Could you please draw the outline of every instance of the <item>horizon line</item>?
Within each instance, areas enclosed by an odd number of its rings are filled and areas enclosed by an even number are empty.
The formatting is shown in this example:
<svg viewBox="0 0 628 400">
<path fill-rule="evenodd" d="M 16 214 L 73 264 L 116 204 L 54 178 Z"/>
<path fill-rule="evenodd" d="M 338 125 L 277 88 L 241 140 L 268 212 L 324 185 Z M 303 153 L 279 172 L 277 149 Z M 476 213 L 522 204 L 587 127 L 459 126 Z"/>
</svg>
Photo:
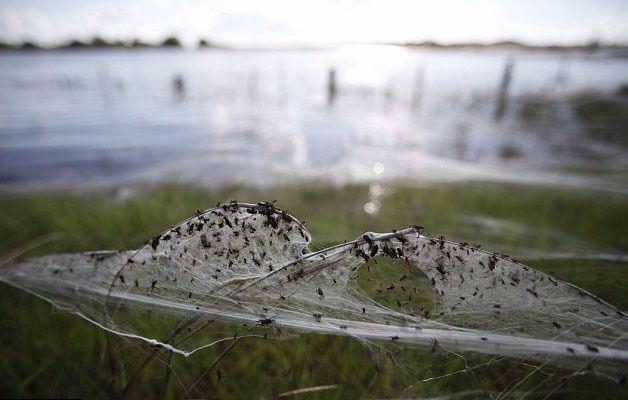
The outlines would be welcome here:
<svg viewBox="0 0 628 400">
<path fill-rule="evenodd" d="M 169 48 L 192 49 L 206 48 L 239 50 L 240 49 L 252 50 L 257 49 L 271 50 L 292 49 L 316 49 L 352 45 L 370 45 L 410 47 L 449 48 L 485 48 L 508 47 L 526 49 L 584 49 L 607 48 L 619 48 L 628 47 L 628 41 L 618 41 L 614 42 L 593 38 L 587 41 L 568 43 L 550 43 L 540 44 L 527 41 L 512 39 L 505 39 L 490 41 L 438 41 L 434 40 L 380 41 L 317 42 L 253 44 L 238 44 L 225 41 L 216 41 L 202 37 L 197 38 L 192 46 L 184 44 L 177 36 L 171 35 L 157 41 L 145 41 L 138 38 L 119 39 L 107 40 L 98 34 L 87 40 L 75 39 L 69 39 L 54 45 L 47 45 L 35 40 L 9 41 L 0 40 L 0 50 L 59 50 L 113 48 L 126 48 L 130 49 L 147 48 Z"/>
</svg>

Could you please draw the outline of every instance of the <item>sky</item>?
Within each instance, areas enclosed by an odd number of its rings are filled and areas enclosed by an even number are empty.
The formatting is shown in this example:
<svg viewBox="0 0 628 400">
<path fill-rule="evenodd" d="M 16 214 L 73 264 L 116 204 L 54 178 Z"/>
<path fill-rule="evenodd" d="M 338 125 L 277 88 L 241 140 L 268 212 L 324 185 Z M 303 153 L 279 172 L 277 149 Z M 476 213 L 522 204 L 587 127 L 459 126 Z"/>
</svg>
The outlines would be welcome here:
<svg viewBox="0 0 628 400">
<path fill-rule="evenodd" d="M 516 40 L 534 44 L 582 44 L 594 39 L 612 43 L 628 43 L 628 0 L 379 0 L 171 0 L 0 0 L 0 40 L 10 42 L 34 41 L 47 45 L 54 45 L 72 39 L 86 40 L 96 35 L 109 39 L 128 39 L 137 37 L 146 41 L 158 41 L 169 35 L 178 35 L 186 45 L 192 45 L 201 37 L 226 44 L 251 46 L 420 41 L 431 40 L 444 43 L 467 42 L 491 42 L 503 40 Z"/>
</svg>

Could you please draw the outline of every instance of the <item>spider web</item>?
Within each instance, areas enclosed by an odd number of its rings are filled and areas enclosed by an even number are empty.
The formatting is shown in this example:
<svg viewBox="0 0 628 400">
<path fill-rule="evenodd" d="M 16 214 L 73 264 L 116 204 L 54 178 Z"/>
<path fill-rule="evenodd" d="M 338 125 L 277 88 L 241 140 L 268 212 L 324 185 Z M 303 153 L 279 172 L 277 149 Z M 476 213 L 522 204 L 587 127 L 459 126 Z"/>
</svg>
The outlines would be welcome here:
<svg viewBox="0 0 628 400">
<path fill-rule="evenodd" d="M 460 351 L 517 359 L 541 366 L 551 364 L 576 371 L 587 370 L 621 380 L 628 364 L 627 316 L 618 309 L 580 288 L 517 262 L 506 255 L 488 252 L 466 243 L 456 243 L 423 235 L 419 226 L 383 234 L 367 232 L 358 239 L 310 253 L 311 235 L 299 221 L 270 203 L 253 204 L 232 202 L 200 213 L 152 238 L 138 251 L 107 251 L 43 256 L 7 266 L 0 271 L 0 280 L 30 292 L 115 334 L 140 339 L 186 356 L 227 339 L 274 335 L 281 329 L 292 333 L 311 332 L 354 337 L 369 346 L 389 347 L 407 345 L 422 348 L 440 348 L 457 356 Z M 377 292 L 407 294 L 409 303 L 418 290 L 432 290 L 435 301 L 432 308 L 391 308 L 370 297 L 359 283 L 362 270 L 381 267 L 388 259 L 401 263 L 406 274 L 397 279 L 372 285 Z M 223 339 L 207 339 L 216 322 L 234 322 L 248 326 L 240 332 L 226 332 Z M 406 276 L 420 271 L 425 283 L 422 287 Z M 278 328 L 269 333 L 267 326 Z"/>
</svg>

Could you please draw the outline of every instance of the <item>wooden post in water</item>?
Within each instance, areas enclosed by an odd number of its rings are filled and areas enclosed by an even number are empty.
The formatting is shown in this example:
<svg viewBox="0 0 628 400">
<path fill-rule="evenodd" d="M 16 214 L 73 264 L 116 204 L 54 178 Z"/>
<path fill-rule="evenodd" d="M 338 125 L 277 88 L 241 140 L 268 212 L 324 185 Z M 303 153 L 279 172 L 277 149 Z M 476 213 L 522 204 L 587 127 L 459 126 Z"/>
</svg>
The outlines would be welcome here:
<svg viewBox="0 0 628 400">
<path fill-rule="evenodd" d="M 174 93 L 178 98 L 182 98 L 185 97 L 186 88 L 185 86 L 185 82 L 183 76 L 180 74 L 178 74 L 173 77 L 172 82 L 172 88 Z"/>
<path fill-rule="evenodd" d="M 422 98 L 424 75 L 424 69 L 422 66 L 418 66 L 416 70 L 413 88 L 410 105 L 412 113 L 417 113 L 420 111 Z"/>
<path fill-rule="evenodd" d="M 558 62 L 556 73 L 554 81 L 554 87 L 557 88 L 566 85 L 569 79 L 569 72 L 571 65 L 571 58 L 568 56 L 562 55 Z"/>
<path fill-rule="evenodd" d="M 337 95 L 337 91 L 336 72 L 335 68 L 330 68 L 328 73 L 327 96 L 328 102 L 328 106 L 332 106 L 334 103 Z"/>
<path fill-rule="evenodd" d="M 506 110 L 508 97 L 508 91 L 512 78 L 513 70 L 514 66 L 514 62 L 512 58 L 508 58 L 505 64 L 498 95 L 497 100 L 494 119 L 497 121 L 501 120 Z"/>
</svg>

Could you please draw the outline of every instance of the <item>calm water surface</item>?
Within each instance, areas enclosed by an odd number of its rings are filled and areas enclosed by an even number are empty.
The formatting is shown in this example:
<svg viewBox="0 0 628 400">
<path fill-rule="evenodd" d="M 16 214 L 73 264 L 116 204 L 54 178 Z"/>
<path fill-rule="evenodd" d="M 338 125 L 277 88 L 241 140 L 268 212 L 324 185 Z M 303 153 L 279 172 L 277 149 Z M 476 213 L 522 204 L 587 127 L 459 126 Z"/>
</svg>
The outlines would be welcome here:
<svg viewBox="0 0 628 400">
<path fill-rule="evenodd" d="M 56 186 L 80 188 L 177 179 L 209 185 L 238 182 L 261 185 L 313 178 L 344 182 L 407 178 L 421 181 L 472 180 L 544 182 L 627 191 L 625 150 L 584 136 L 583 128 L 569 107 L 560 106 L 568 99 L 585 92 L 611 93 L 628 81 L 628 59 L 562 54 L 417 50 L 380 46 L 348 46 L 316 51 L 135 50 L 61 51 L 0 54 L 0 185 L 7 190 Z M 525 98 L 553 102 L 552 116 L 542 123 L 525 123 L 519 116 Z M 494 119 L 498 91 L 507 59 L 512 58 L 514 65 L 503 120 Z M 329 69 L 336 69 L 338 94 L 331 105 L 327 95 Z M 586 172 L 601 168 L 612 175 Z"/>
</svg>

